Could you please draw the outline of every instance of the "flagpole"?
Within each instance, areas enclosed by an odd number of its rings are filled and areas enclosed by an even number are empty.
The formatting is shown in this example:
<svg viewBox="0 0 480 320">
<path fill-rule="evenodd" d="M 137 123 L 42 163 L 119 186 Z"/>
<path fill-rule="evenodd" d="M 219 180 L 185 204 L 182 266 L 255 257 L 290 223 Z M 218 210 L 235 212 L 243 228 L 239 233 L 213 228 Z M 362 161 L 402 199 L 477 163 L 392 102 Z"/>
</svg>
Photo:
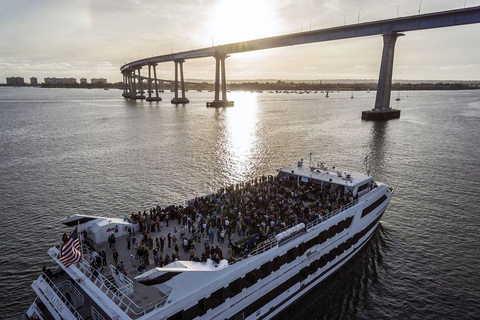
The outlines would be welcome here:
<svg viewBox="0 0 480 320">
<path fill-rule="evenodd" d="M 79 227 L 79 220 L 77 220 L 77 231 L 81 233 L 79 234 L 80 246 L 80 251 L 82 255 L 82 260 L 83 258 L 83 242 L 82 240 L 83 234 L 84 233 L 80 232 Z"/>
</svg>

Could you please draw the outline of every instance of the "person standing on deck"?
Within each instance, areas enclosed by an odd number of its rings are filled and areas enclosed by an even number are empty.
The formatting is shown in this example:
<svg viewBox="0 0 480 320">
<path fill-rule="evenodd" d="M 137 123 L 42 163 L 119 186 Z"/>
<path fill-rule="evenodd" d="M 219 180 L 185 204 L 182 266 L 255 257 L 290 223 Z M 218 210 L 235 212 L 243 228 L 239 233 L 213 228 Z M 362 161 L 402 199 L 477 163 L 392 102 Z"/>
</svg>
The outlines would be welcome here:
<svg viewBox="0 0 480 320">
<path fill-rule="evenodd" d="M 213 229 L 211 229 L 210 232 L 210 241 L 213 245 L 214 241 L 215 233 Z"/>
<path fill-rule="evenodd" d="M 119 264 L 118 263 L 118 258 L 119 254 L 117 250 L 115 249 L 113 249 L 113 257 L 115 265 Z"/>
<path fill-rule="evenodd" d="M 103 266 L 105 267 L 107 266 L 107 262 L 106 261 L 107 255 L 105 251 L 103 249 L 100 253 L 100 254 L 102 258 Z"/>
<path fill-rule="evenodd" d="M 131 263 L 131 266 L 132 272 L 137 269 L 136 268 L 135 258 L 133 254 L 130 254 L 130 258 L 129 259 Z"/>
<path fill-rule="evenodd" d="M 195 255 L 195 250 L 193 246 L 192 246 L 190 250 L 190 261 L 192 261 Z"/>
<path fill-rule="evenodd" d="M 130 250 L 131 248 L 131 238 L 130 234 L 131 233 L 127 234 L 126 239 L 127 245 L 127 249 Z"/>
<path fill-rule="evenodd" d="M 161 236 L 160 239 L 160 251 L 163 252 L 164 250 L 165 241 L 165 237 L 163 236 Z"/>
</svg>

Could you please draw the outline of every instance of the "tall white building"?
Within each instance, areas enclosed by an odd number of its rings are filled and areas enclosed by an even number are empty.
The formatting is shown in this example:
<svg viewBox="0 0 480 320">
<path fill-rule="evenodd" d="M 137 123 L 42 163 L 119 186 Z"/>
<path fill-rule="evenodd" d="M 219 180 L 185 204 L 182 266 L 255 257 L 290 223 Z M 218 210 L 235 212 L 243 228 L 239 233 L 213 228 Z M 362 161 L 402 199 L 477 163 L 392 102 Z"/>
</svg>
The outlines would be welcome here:
<svg viewBox="0 0 480 320">
<path fill-rule="evenodd" d="M 10 78 L 6 78 L 7 84 L 7 85 L 12 86 L 21 86 L 25 85 L 23 77 L 8 77 Z"/>
</svg>

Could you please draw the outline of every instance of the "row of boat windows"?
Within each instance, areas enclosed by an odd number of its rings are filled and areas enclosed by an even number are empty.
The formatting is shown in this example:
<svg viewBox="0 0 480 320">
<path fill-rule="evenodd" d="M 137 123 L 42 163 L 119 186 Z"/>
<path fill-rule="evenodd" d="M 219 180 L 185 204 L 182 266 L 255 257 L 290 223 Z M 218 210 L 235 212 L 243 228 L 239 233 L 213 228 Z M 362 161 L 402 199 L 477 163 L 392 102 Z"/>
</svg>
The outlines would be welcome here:
<svg viewBox="0 0 480 320">
<path fill-rule="evenodd" d="M 244 288 L 248 288 L 253 285 L 258 281 L 268 276 L 273 272 L 279 270 L 282 265 L 292 262 L 298 257 L 302 256 L 309 249 L 316 245 L 323 243 L 337 234 L 349 228 L 353 220 L 353 215 L 322 232 L 317 236 L 308 241 L 288 250 L 284 255 L 276 257 L 272 260 L 265 263 L 259 268 L 249 272 L 243 277 L 237 279 L 230 283 L 227 287 L 223 287 L 212 293 L 209 297 L 200 299 L 198 303 L 187 310 L 183 310 L 168 318 L 167 320 L 175 320 L 192 319 L 198 316 L 204 315 L 209 309 L 213 309 L 224 303 L 227 298 L 232 298 L 241 292 Z M 331 260 L 325 260 L 324 265 L 328 261 L 330 261 L 347 249 L 346 247 L 339 248 L 340 246 L 332 250 L 326 255 L 322 256 Z M 308 274 L 303 277 L 306 278 Z"/>
<path fill-rule="evenodd" d="M 364 237 L 378 222 L 382 218 L 383 212 L 375 220 L 363 230 L 337 247 L 313 262 L 308 266 L 304 268 L 297 274 L 291 277 L 283 283 L 277 286 L 262 297 L 258 299 L 236 315 L 229 319 L 230 320 L 236 319 L 236 316 L 242 316 L 245 318 L 256 312 L 258 310 L 289 289 L 297 283 L 302 281 L 322 268 L 329 262 L 333 260 L 345 251 L 351 248 L 351 246 L 356 245 L 360 239 Z M 322 276 L 344 260 L 349 256 L 345 256 L 313 279 L 306 285 L 308 285 Z M 298 293 L 298 292 L 292 294 L 292 295 Z"/>
<path fill-rule="evenodd" d="M 186 310 L 182 310 L 168 318 L 167 320 L 176 320 L 191 319 L 206 314 L 207 310 L 215 308 L 224 303 L 227 298 L 232 298 L 241 292 L 244 288 L 248 288 L 253 285 L 258 281 L 268 276 L 273 272 L 277 271 L 283 265 L 292 262 L 298 257 L 302 256 L 305 252 L 314 246 L 322 244 L 339 233 L 350 227 L 353 220 L 353 215 L 322 232 L 317 236 L 308 241 L 288 250 L 284 255 L 276 257 L 272 260 L 265 263 L 259 268 L 249 272 L 243 277 L 237 279 L 230 283 L 227 287 L 223 287 L 212 293 L 209 297 L 200 299 L 197 304 Z M 299 273 L 266 295 L 273 298 L 262 304 L 262 306 L 270 301 L 279 294 L 278 292 L 282 293 L 296 283 L 302 281 L 350 248 L 371 230 L 381 217 L 381 215 L 375 220 L 369 226 L 313 262 L 307 267 L 303 268 Z M 385 195 L 363 210 L 362 217 L 367 215 L 385 201 L 388 198 Z M 256 305 L 266 298 L 265 296 L 245 309 L 245 318 L 262 307 Z"/>
<path fill-rule="evenodd" d="M 362 211 L 362 218 L 367 215 L 375 209 L 384 202 L 387 198 L 387 197 L 388 196 L 384 195 L 381 197 L 373 203 L 367 207 Z"/>
</svg>

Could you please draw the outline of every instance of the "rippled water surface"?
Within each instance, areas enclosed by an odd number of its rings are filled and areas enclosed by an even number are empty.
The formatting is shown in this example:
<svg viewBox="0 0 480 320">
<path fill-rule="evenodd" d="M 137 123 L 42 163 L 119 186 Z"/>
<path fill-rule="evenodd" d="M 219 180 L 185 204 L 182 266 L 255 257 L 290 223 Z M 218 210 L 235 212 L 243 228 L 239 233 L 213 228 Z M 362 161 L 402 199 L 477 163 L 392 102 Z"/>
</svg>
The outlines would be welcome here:
<svg viewBox="0 0 480 320">
<path fill-rule="evenodd" d="M 478 319 L 480 312 L 480 198 L 479 146 L 480 136 L 480 91 L 403 92 L 401 102 L 393 101 L 393 106 L 402 109 L 401 119 L 383 123 L 365 122 L 360 119 L 361 112 L 374 106 L 375 93 L 357 92 L 354 99 L 350 99 L 350 92 L 335 92 L 327 99 L 321 94 L 288 94 L 231 92 L 228 99 L 235 101 L 235 108 L 207 109 L 204 103 L 213 99 L 212 92 L 187 92 L 191 104 L 175 106 L 170 104 L 171 93 L 164 93 L 162 102 L 126 101 L 121 98 L 121 91 L 23 88 L 0 88 L 0 201 L 1 223 L 0 314 L 2 319 L 18 319 L 35 297 L 30 285 L 38 276 L 43 265 L 50 263 L 46 250 L 55 243 L 64 230 L 59 220 L 66 216 L 78 213 L 116 217 L 155 205 L 182 204 L 185 199 L 207 193 L 225 185 L 263 174 L 274 174 L 276 168 L 293 163 L 312 152 L 314 159 L 345 169 L 364 172 L 363 158 L 368 155 L 370 168 L 375 178 L 394 187 L 396 192 L 372 241 L 347 265 L 284 312 L 281 317 L 292 319 Z"/>
</svg>

